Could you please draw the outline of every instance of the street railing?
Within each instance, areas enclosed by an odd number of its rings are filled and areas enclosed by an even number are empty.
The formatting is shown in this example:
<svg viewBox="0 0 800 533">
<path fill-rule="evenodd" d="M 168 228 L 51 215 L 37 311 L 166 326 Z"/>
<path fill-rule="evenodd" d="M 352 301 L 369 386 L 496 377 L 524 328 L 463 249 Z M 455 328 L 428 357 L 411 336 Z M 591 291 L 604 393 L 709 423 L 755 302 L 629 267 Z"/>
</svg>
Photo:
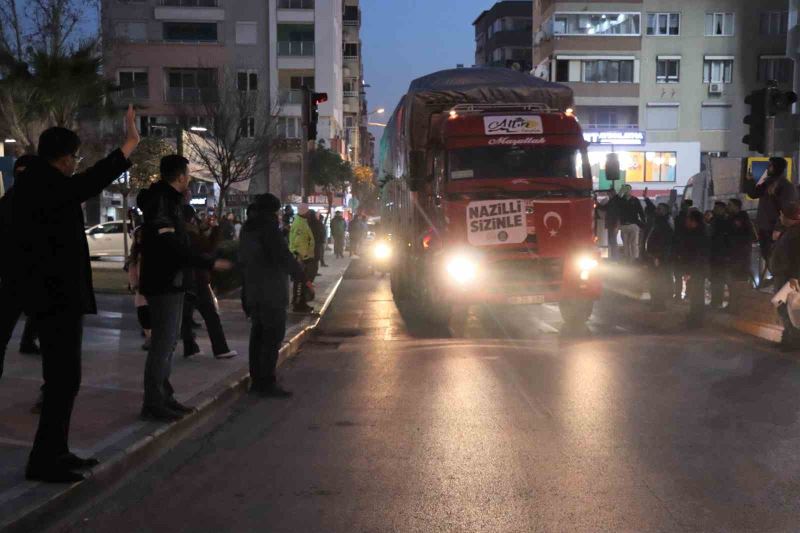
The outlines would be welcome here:
<svg viewBox="0 0 800 533">
<path fill-rule="evenodd" d="M 190 88 L 180 87 L 178 88 L 172 87 L 167 89 L 166 99 L 168 103 L 205 103 L 217 101 L 219 97 L 217 88 Z"/>
<path fill-rule="evenodd" d="M 279 93 L 280 102 L 284 104 L 302 104 L 303 94 L 301 90 L 289 89 L 281 89 Z"/>
</svg>

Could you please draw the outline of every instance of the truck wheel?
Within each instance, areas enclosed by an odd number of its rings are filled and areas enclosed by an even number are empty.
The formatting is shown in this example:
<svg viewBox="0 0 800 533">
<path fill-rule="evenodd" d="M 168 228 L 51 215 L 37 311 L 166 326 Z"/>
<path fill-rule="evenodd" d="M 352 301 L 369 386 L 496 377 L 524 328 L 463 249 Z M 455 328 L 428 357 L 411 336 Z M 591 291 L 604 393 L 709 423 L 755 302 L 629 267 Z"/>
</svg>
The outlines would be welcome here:
<svg viewBox="0 0 800 533">
<path fill-rule="evenodd" d="M 567 325 L 582 325 L 586 323 L 592 314 L 594 302 L 590 300 L 570 300 L 559 302 L 559 308 L 562 318 Z"/>
</svg>

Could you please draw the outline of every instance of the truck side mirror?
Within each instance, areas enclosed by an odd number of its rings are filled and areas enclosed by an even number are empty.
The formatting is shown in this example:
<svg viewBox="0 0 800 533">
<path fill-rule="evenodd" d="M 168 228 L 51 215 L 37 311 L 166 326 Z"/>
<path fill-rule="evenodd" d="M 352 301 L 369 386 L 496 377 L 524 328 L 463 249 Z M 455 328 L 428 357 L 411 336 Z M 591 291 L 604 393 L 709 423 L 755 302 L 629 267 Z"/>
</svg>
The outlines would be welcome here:
<svg viewBox="0 0 800 533">
<path fill-rule="evenodd" d="M 426 153 L 421 150 L 412 150 L 409 155 L 410 173 L 410 187 L 412 191 L 418 191 L 429 178 Z"/>
<path fill-rule="evenodd" d="M 616 181 L 621 179 L 619 158 L 618 154 L 614 153 L 608 153 L 606 157 L 605 171 L 606 179 L 610 181 Z"/>
</svg>

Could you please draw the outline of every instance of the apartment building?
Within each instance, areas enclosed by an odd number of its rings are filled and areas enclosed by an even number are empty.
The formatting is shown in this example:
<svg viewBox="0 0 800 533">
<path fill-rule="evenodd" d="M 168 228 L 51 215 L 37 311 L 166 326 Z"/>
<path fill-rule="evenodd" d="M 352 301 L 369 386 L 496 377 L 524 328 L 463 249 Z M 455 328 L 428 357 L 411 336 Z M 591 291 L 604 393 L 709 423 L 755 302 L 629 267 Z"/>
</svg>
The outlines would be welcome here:
<svg viewBox="0 0 800 533">
<path fill-rule="evenodd" d="M 342 47 L 343 51 L 343 83 L 345 134 L 345 140 L 347 145 L 346 158 L 354 165 L 366 165 L 371 166 L 370 143 L 368 129 L 368 118 L 369 112 L 367 108 L 362 50 L 362 42 L 360 38 L 360 31 L 362 18 L 358 0 L 344 0 L 344 8 L 343 21 L 344 26 Z"/>
<path fill-rule="evenodd" d="M 534 75 L 569 85 L 575 92 L 577 113 L 591 143 L 590 158 L 600 186 L 605 186 L 603 169 L 606 152 L 618 151 L 626 181 L 636 189 L 647 187 L 652 191 L 665 193 L 680 186 L 701 169 L 702 156 L 747 156 L 747 147 L 740 141 L 747 127 L 741 122 L 748 109 L 744 102 L 745 95 L 771 78 L 789 86 L 793 78 L 793 62 L 786 58 L 787 0 L 698 0 L 691 2 L 676 0 L 646 0 L 573 2 L 554 0 L 535 0 L 533 10 L 534 29 L 533 48 Z"/>
<path fill-rule="evenodd" d="M 511 68 L 525 72 L 530 71 L 532 67 L 531 63 L 532 19 L 531 14 L 532 0 L 505 0 L 496 3 L 488 10 L 483 11 L 473 23 L 475 34 L 475 66 L 495 66 Z"/>
</svg>

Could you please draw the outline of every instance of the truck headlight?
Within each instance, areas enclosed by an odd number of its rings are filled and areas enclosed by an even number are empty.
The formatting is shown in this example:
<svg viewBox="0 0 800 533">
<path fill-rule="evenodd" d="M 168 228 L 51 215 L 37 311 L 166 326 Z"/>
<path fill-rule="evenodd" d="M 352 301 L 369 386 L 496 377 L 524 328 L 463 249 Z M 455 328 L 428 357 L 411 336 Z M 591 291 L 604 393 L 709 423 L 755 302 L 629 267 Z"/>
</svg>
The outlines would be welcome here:
<svg viewBox="0 0 800 533">
<path fill-rule="evenodd" d="M 478 265 L 475 260 L 465 255 L 456 255 L 448 260 L 445 268 L 451 280 L 461 284 L 465 284 L 473 281 L 476 279 L 478 271 Z"/>
<path fill-rule="evenodd" d="M 390 258 L 392 252 L 390 247 L 387 243 L 383 242 L 377 242 L 373 247 L 372 252 L 373 258 L 380 261 L 384 261 Z"/>
<path fill-rule="evenodd" d="M 598 260 L 590 256 L 582 256 L 577 259 L 576 264 L 579 271 L 579 276 L 582 281 L 588 281 L 592 271 L 594 271 L 599 265 Z"/>
</svg>

